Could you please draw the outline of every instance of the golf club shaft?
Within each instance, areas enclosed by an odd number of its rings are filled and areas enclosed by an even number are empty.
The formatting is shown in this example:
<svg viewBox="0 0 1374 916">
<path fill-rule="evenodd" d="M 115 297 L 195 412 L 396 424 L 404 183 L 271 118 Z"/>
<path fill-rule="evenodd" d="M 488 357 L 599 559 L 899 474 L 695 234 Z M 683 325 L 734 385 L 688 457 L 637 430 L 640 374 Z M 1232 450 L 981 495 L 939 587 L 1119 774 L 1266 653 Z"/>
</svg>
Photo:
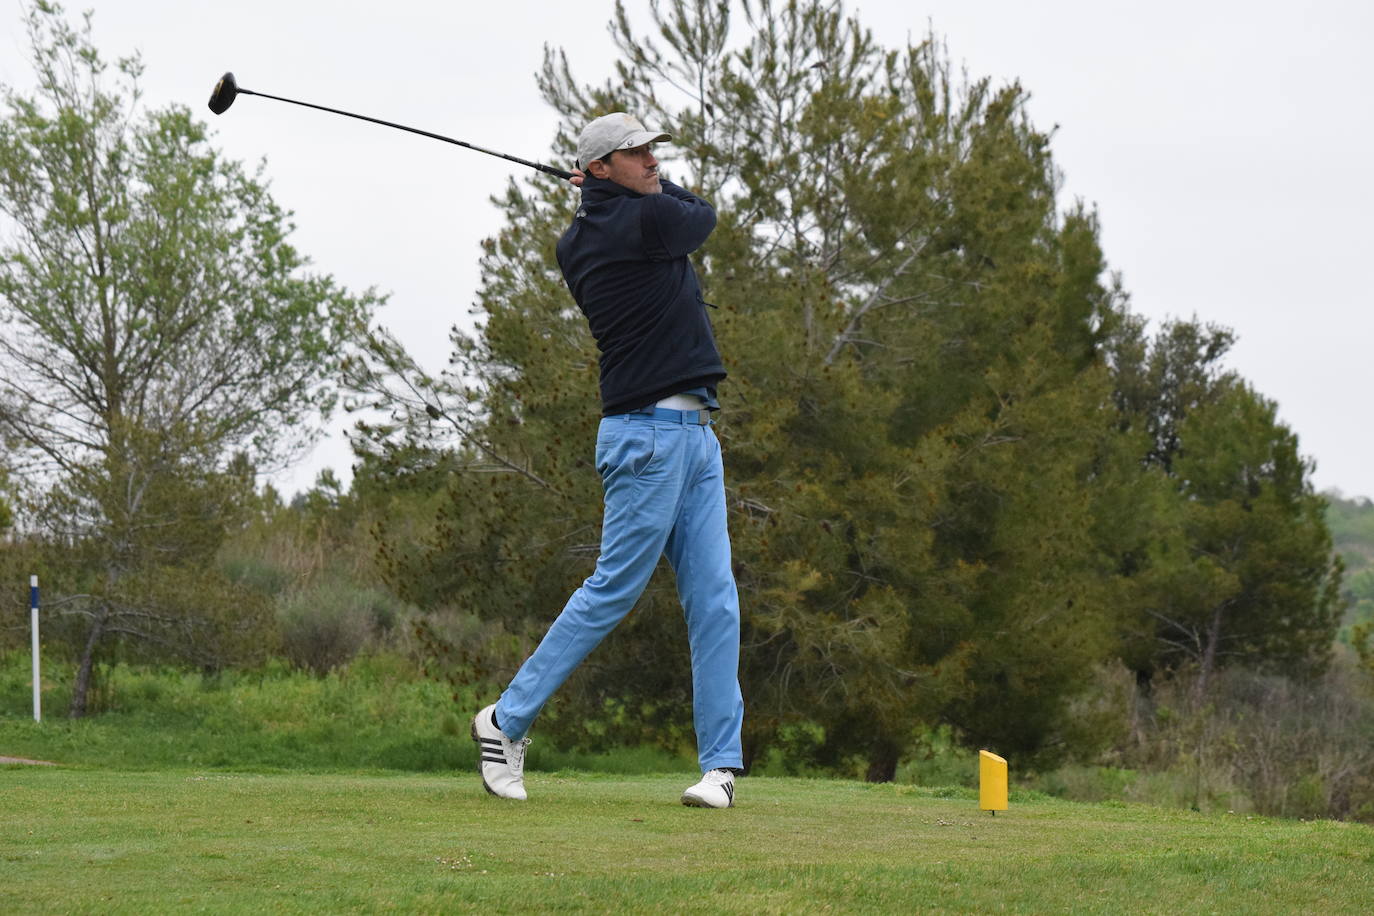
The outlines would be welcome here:
<svg viewBox="0 0 1374 916">
<path fill-rule="evenodd" d="M 481 147 L 467 142 L 419 129 L 363 115 L 315 104 L 241 88 L 237 88 L 237 94 L 259 96 L 357 119 L 405 131 L 446 142 L 523 165 L 562 179 L 572 178 L 572 173 L 550 166 Z"/>
</svg>

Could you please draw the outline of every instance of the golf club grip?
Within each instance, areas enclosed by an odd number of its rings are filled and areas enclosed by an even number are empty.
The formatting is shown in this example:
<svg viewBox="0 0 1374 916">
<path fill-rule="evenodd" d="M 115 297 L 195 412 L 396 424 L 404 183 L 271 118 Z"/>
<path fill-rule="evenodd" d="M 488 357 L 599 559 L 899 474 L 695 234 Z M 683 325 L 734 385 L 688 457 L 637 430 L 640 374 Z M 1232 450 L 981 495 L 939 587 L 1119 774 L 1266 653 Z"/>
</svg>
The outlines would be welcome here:
<svg viewBox="0 0 1374 916">
<path fill-rule="evenodd" d="M 529 167 L 564 180 L 571 178 L 573 173 L 551 166 L 530 161 L 432 132 L 351 112 L 246 89 L 238 88 L 237 93 L 241 95 L 254 95 L 357 119 L 409 132 L 442 141 Z"/>
</svg>

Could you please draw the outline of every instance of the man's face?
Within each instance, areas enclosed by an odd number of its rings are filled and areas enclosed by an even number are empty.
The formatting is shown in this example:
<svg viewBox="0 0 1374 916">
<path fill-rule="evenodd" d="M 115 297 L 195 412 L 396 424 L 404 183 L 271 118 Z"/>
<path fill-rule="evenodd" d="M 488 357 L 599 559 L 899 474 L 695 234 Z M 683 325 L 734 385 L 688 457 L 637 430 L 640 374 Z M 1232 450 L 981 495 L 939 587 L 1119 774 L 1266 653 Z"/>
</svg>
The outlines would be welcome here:
<svg viewBox="0 0 1374 916">
<path fill-rule="evenodd" d="M 589 171 L 596 177 L 612 181 L 642 194 L 660 193 L 662 189 L 658 174 L 658 160 L 654 157 L 650 144 L 630 149 L 615 151 L 607 160 L 595 160 L 589 164 Z"/>
</svg>

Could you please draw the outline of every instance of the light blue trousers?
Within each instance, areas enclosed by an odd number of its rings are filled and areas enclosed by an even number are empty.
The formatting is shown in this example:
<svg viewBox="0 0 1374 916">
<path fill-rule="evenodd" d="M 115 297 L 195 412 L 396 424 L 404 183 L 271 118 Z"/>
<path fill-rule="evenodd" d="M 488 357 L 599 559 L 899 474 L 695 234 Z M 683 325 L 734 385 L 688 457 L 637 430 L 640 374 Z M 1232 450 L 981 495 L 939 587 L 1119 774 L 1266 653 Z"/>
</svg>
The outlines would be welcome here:
<svg viewBox="0 0 1374 916">
<path fill-rule="evenodd" d="M 674 571 L 687 626 L 691 656 L 694 719 L 701 769 L 742 767 L 741 732 L 743 704 L 739 683 L 740 612 L 731 563 L 720 445 L 711 427 L 687 422 L 697 414 L 659 409 L 653 414 L 624 414 L 601 419 L 596 446 L 596 463 L 603 480 L 604 508 L 602 539 L 596 569 L 573 594 L 533 654 L 523 664 L 497 703 L 496 716 L 503 732 L 512 739 L 523 738 L 544 704 L 580 663 L 629 612 L 644 591 L 660 556 L 666 554 Z"/>
</svg>

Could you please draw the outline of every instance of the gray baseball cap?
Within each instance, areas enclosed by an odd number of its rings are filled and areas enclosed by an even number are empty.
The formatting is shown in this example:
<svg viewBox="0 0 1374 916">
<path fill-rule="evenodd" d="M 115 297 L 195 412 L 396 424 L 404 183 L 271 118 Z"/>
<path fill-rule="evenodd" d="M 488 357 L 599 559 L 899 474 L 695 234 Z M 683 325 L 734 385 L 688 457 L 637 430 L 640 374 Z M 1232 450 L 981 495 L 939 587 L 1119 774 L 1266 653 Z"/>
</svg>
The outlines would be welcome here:
<svg viewBox="0 0 1374 916">
<path fill-rule="evenodd" d="M 638 119 L 624 112 L 614 112 L 597 118 L 587 124 L 579 137 L 577 167 L 584 170 L 592 160 L 600 159 L 614 151 L 634 148 L 648 143 L 672 140 L 671 134 L 647 129 Z"/>
</svg>

